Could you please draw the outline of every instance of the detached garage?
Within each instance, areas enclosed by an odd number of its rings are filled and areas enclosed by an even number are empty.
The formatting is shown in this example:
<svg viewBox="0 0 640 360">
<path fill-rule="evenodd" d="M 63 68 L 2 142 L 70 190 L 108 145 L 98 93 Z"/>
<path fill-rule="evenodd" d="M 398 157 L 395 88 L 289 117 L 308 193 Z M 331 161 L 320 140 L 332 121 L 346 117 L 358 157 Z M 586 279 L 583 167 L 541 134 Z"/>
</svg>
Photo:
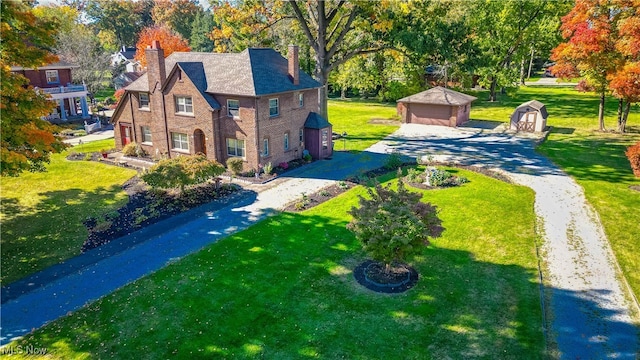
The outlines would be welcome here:
<svg viewBox="0 0 640 360">
<path fill-rule="evenodd" d="M 403 123 L 413 123 L 431 125 L 437 125 L 455 127 L 468 121 L 471 107 L 471 102 L 478 98 L 442 87 L 435 87 L 433 88 L 398 100 L 397 110 Z"/>
</svg>

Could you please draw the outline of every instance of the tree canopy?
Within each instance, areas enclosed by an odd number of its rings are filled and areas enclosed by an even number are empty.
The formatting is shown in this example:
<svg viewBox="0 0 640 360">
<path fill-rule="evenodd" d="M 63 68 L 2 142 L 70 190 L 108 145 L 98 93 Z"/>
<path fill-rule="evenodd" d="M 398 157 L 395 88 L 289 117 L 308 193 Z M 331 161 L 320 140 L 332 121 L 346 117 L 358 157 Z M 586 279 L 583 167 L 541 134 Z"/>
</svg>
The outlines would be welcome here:
<svg viewBox="0 0 640 360">
<path fill-rule="evenodd" d="M 186 40 L 166 27 L 162 26 L 152 26 L 154 27 L 145 28 L 141 33 L 137 44 L 136 45 L 136 52 L 135 59 L 138 60 L 143 67 L 147 64 L 146 59 L 145 50 L 154 40 L 158 40 L 164 52 L 165 58 L 174 52 L 191 51 L 190 47 L 188 45 Z"/>
<path fill-rule="evenodd" d="M 0 119 L 0 149 L 1 153 L 0 168 L 1 175 L 17 176 L 24 171 L 45 171 L 44 164 L 49 162 L 49 157 L 52 152 L 59 152 L 66 146 L 62 141 L 53 135 L 54 127 L 49 123 L 41 119 L 53 109 L 54 103 L 49 101 L 47 96 L 27 86 L 28 81 L 24 76 L 10 71 L 12 66 L 19 66 L 27 68 L 35 68 L 58 60 L 49 50 L 54 46 L 56 25 L 55 21 L 39 18 L 34 15 L 30 3 L 9 1 L 0 2 L 1 15 L 0 48 L 0 78 L 1 84 Z"/>
</svg>

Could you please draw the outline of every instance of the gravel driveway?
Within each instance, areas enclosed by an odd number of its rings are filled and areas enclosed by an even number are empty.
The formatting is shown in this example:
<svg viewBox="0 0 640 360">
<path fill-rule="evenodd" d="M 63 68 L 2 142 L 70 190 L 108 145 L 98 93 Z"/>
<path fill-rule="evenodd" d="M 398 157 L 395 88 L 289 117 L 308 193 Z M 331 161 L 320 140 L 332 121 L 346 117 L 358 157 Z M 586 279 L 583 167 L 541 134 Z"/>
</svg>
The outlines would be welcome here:
<svg viewBox="0 0 640 360">
<path fill-rule="evenodd" d="M 633 324 L 632 310 L 635 305 L 626 299 L 625 291 L 618 278 L 617 267 L 609 244 L 596 213 L 587 202 L 582 189 L 577 183 L 543 156 L 534 151 L 535 141 L 530 138 L 517 137 L 498 129 L 485 129 L 469 127 L 454 128 L 408 124 L 404 124 L 401 128 L 385 140 L 367 150 L 376 153 L 386 153 L 395 150 L 410 156 L 431 155 L 437 160 L 458 162 L 467 165 L 478 165 L 501 171 L 517 183 L 532 188 L 535 192 L 535 211 L 539 219 L 543 244 L 541 251 L 545 270 L 543 271 L 550 350 L 561 358 L 572 359 L 598 359 L 611 358 L 636 359 L 639 353 L 638 328 Z"/>
</svg>

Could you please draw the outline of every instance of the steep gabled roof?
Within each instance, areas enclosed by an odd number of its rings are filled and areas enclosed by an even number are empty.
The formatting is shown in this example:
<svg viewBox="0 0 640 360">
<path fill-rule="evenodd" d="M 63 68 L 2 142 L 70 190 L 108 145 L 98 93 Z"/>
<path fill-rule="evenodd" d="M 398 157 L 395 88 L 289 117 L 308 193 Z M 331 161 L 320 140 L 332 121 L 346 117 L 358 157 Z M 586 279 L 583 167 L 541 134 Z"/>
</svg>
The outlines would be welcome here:
<svg viewBox="0 0 640 360">
<path fill-rule="evenodd" d="M 545 105 L 542 103 L 536 100 L 531 100 L 520 105 L 516 108 L 518 109 L 526 107 L 529 107 L 534 109 L 540 111 L 541 114 L 545 119 L 548 118 L 548 113 Z"/>
<path fill-rule="evenodd" d="M 80 66 L 63 61 L 60 61 L 52 63 L 46 65 L 35 68 L 27 68 L 20 66 L 13 66 L 11 67 L 11 71 L 31 70 L 47 70 L 66 69 L 70 69 L 77 68 Z"/>
<path fill-rule="evenodd" d="M 212 95 L 206 93 L 207 84 L 206 83 L 206 78 L 204 68 L 202 62 L 178 62 L 174 68 L 173 73 L 176 69 L 180 68 L 185 76 L 187 76 L 198 90 L 203 97 L 211 107 L 213 109 L 220 109 L 221 107 L 219 103 L 214 99 Z M 172 75 L 170 73 L 169 77 Z"/>
<path fill-rule="evenodd" d="M 426 104 L 445 105 L 465 105 L 477 99 L 478 98 L 472 96 L 438 86 L 428 90 L 403 98 L 398 100 L 397 102 Z"/>
<path fill-rule="evenodd" d="M 174 53 L 165 59 L 165 66 L 167 70 L 171 71 L 177 63 L 201 63 L 204 70 L 206 85 L 206 92 L 210 94 L 219 94 L 245 96 L 260 96 L 300 90 L 317 88 L 322 85 L 301 70 L 299 74 L 299 85 L 294 85 L 288 74 L 288 61 L 273 49 L 267 48 L 251 48 L 239 53 L 213 53 L 179 52 Z M 146 74 L 130 85 L 126 90 L 137 91 L 148 91 L 148 79 Z"/>
</svg>

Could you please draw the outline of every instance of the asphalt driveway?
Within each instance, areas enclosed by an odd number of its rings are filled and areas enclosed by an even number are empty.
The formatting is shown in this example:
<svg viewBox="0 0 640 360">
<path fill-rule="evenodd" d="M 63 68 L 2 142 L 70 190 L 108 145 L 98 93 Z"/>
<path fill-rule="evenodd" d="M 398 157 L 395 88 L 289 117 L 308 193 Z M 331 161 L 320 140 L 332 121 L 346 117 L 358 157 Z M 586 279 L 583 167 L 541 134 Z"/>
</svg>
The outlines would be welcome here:
<svg viewBox="0 0 640 360">
<path fill-rule="evenodd" d="M 539 219 L 543 244 L 541 252 L 546 269 L 544 279 L 548 334 L 552 351 L 567 359 L 598 359 L 611 358 L 636 359 L 639 354 L 638 327 L 633 323 L 632 310 L 637 305 L 626 300 L 624 287 L 617 276 L 617 266 L 610 246 L 596 213 L 587 202 L 582 188 L 570 177 L 554 165 L 545 157 L 535 152 L 535 139 L 519 137 L 504 131 L 469 127 L 454 128 L 405 124 L 399 130 L 385 140 L 371 147 L 369 151 L 376 153 L 388 153 L 395 150 L 409 156 L 433 156 L 435 160 L 456 162 L 461 164 L 482 166 L 502 172 L 517 183 L 532 188 L 535 192 L 535 211 Z"/>
</svg>

